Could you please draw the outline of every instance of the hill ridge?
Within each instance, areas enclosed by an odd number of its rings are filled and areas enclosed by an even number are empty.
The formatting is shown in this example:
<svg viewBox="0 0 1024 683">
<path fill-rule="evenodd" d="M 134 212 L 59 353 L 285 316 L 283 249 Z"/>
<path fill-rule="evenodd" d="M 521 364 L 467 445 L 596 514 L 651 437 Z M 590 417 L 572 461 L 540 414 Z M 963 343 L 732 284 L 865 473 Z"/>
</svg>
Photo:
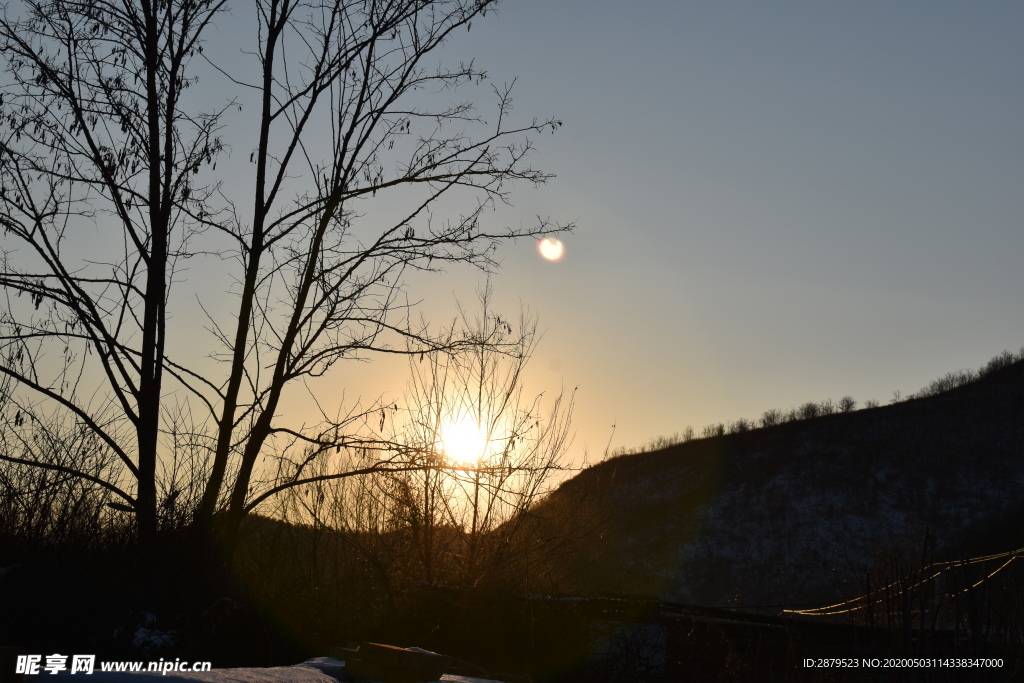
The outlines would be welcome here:
<svg viewBox="0 0 1024 683">
<path fill-rule="evenodd" d="M 804 603 L 845 597 L 858 591 L 858 582 L 887 555 L 921 553 L 926 530 L 930 540 L 927 552 L 939 558 L 977 549 L 984 535 L 992 546 L 1011 542 L 997 537 L 1013 531 L 1007 522 L 1022 508 L 1016 496 L 1024 477 L 1024 361 L 1018 360 L 978 378 L 934 395 L 916 397 L 893 404 L 689 441 L 650 452 L 618 456 L 593 465 L 562 485 L 538 510 L 559 508 L 559 499 L 581 498 L 604 523 L 603 533 L 586 544 L 570 573 L 580 590 L 655 594 L 671 600 L 715 605 Z"/>
</svg>

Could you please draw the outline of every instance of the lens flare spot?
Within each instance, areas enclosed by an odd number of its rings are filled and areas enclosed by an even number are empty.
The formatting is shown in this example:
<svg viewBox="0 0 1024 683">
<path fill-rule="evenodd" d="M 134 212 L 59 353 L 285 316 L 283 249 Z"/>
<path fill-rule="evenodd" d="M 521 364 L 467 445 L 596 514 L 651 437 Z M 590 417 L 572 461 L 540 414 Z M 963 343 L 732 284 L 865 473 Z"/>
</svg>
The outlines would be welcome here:
<svg viewBox="0 0 1024 683">
<path fill-rule="evenodd" d="M 549 261 L 558 261 L 563 258 L 565 250 L 564 244 L 558 239 L 551 237 L 546 237 L 538 242 L 538 251 L 543 258 Z"/>
</svg>

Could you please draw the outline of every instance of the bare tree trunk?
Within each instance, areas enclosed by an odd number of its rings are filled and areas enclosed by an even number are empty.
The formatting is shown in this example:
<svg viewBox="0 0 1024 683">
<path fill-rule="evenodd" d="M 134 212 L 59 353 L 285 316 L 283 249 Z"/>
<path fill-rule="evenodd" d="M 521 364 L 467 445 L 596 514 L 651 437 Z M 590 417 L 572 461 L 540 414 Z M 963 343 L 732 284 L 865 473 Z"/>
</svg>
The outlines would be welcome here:
<svg viewBox="0 0 1024 683">
<path fill-rule="evenodd" d="M 152 543 L 156 530 L 156 469 L 160 414 L 163 358 L 164 303 L 166 298 L 167 230 L 168 222 L 165 207 L 164 175 L 171 163 L 170 149 L 162 151 L 164 137 L 161 133 L 161 99 L 157 83 L 157 71 L 160 65 L 158 18 L 149 0 L 143 0 L 142 5 L 145 23 L 144 33 L 149 166 L 148 201 L 150 232 L 150 251 L 146 260 L 146 271 L 138 404 L 138 463 L 139 471 L 136 509 L 140 538 L 144 545 Z M 167 107 L 172 112 L 175 98 L 169 93 Z M 173 78 L 170 87 L 173 94 Z M 169 130 L 166 134 L 169 143 Z"/>
</svg>

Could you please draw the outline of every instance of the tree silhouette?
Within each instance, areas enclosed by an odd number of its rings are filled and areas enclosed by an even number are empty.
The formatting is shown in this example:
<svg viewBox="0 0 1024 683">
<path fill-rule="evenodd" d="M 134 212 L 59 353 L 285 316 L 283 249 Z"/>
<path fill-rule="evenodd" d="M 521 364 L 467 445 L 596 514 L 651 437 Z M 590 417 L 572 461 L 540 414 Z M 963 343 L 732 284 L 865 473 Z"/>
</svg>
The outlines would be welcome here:
<svg viewBox="0 0 1024 683">
<path fill-rule="evenodd" d="M 555 564 L 557 552 L 571 542 L 579 528 L 553 534 L 542 529 L 537 517 L 539 500 L 573 469 L 564 460 L 571 441 L 572 393 L 554 396 L 526 395 L 522 376 L 538 341 L 537 319 L 525 313 L 512 320 L 494 313 L 489 288 L 479 293 L 480 309 L 470 312 L 460 307 L 459 325 L 469 336 L 489 340 L 454 354 L 428 354 L 410 359 L 410 380 L 396 417 L 387 421 L 387 440 L 408 449 L 410 467 L 379 470 L 357 480 L 319 479 L 306 489 L 294 489 L 276 501 L 282 508 L 279 516 L 313 528 L 345 531 L 349 540 L 378 571 L 390 595 L 409 582 L 454 586 L 501 585 L 503 590 L 546 564 Z M 480 449 L 471 460 L 446 452 L 447 429 L 467 419 L 479 427 Z M 317 471 L 327 471 L 328 464 L 320 461 Z"/>
<path fill-rule="evenodd" d="M 449 68 L 426 62 L 453 32 L 494 10 L 494 0 L 259 0 L 233 10 L 253 14 L 252 29 L 232 56 L 223 39 L 209 40 L 218 23 L 244 26 L 222 0 L 25 0 L 3 11 L 0 39 L 7 74 L 0 95 L 0 222 L 4 229 L 0 282 L 8 303 L 0 315 L 0 373 L 6 380 L 3 429 L 23 433 L 55 424 L 92 433 L 117 460 L 98 475 L 34 452 L 5 449 L 0 459 L 89 479 L 133 510 L 143 542 L 157 533 L 160 497 L 189 499 L 197 526 L 209 527 L 220 509 L 229 533 L 262 494 L 290 485 L 280 480 L 259 481 L 260 457 L 309 458 L 344 447 L 387 450 L 388 446 L 359 428 L 385 408 L 375 403 L 334 416 L 324 407 L 314 425 L 282 417 L 286 393 L 329 373 L 336 362 L 376 352 L 437 352 L 482 342 L 436 334 L 425 324 L 413 324 L 405 284 L 412 271 L 435 271 L 457 262 L 490 269 L 496 245 L 511 238 L 543 235 L 567 228 L 544 221 L 527 228 L 492 228 L 480 220 L 486 209 L 507 200 L 513 181 L 541 184 L 550 176 L 527 165 L 531 134 L 558 129 L 556 119 L 510 124 L 510 88 L 492 88 L 496 107 L 487 121 L 468 102 L 450 103 L 446 93 L 460 86 L 480 86 L 486 75 L 471 62 Z M 227 297 L 187 287 L 196 263 L 231 282 Z M 444 222 L 432 214 L 439 198 L 461 200 L 463 212 Z M 184 322 L 194 297 L 206 316 L 206 337 Z M 191 457 L 191 487 L 167 461 L 184 453 Z M 200 79 L 218 81 L 219 103 L 195 95 Z M 396 215 L 388 222 L 359 220 L 381 202 Z M 245 104 L 258 112 L 252 125 L 235 119 Z"/>
<path fill-rule="evenodd" d="M 456 580 L 468 585 L 512 562 L 508 549 L 524 535 L 532 507 L 567 468 L 564 460 L 571 441 L 570 430 L 574 392 L 552 397 L 546 409 L 542 404 L 544 395 L 524 396 L 523 374 L 539 339 L 536 318 L 522 312 L 518 320 L 510 321 L 493 312 L 490 286 L 478 293 L 480 308 L 473 315 L 462 309 L 459 322 L 470 338 L 482 341 L 451 357 L 434 354 L 429 363 L 411 362 L 410 384 L 404 401 L 405 419 L 398 421 L 395 441 L 419 446 L 413 450 L 427 468 L 378 477 L 409 496 L 399 503 L 419 521 L 413 529 L 427 582 L 436 580 L 431 568 L 443 559 L 456 559 L 461 569 Z M 465 420 L 478 429 L 482 448 L 468 468 L 451 467 L 453 456 L 445 452 L 445 428 Z M 463 547 L 444 547 L 433 538 L 445 527 L 460 529 Z M 501 343 L 492 349 L 491 340 Z"/>
</svg>

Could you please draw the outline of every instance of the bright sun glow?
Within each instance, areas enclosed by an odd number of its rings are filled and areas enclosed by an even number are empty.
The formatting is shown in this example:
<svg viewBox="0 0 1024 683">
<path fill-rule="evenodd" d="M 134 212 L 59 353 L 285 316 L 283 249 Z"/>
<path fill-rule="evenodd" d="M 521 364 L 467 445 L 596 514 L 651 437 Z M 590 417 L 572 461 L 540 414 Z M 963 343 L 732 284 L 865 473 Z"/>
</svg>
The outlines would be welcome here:
<svg viewBox="0 0 1024 683">
<path fill-rule="evenodd" d="M 441 448 L 446 456 L 456 461 L 467 464 L 473 464 L 489 456 L 491 447 L 486 435 L 474 420 L 468 417 L 463 417 L 458 420 L 449 422 L 442 427 L 440 435 L 441 439 Z"/>
<path fill-rule="evenodd" d="M 542 257 L 550 261 L 559 261 L 563 257 L 565 249 L 563 243 L 557 239 L 549 237 L 539 240 L 538 249 Z"/>
</svg>

